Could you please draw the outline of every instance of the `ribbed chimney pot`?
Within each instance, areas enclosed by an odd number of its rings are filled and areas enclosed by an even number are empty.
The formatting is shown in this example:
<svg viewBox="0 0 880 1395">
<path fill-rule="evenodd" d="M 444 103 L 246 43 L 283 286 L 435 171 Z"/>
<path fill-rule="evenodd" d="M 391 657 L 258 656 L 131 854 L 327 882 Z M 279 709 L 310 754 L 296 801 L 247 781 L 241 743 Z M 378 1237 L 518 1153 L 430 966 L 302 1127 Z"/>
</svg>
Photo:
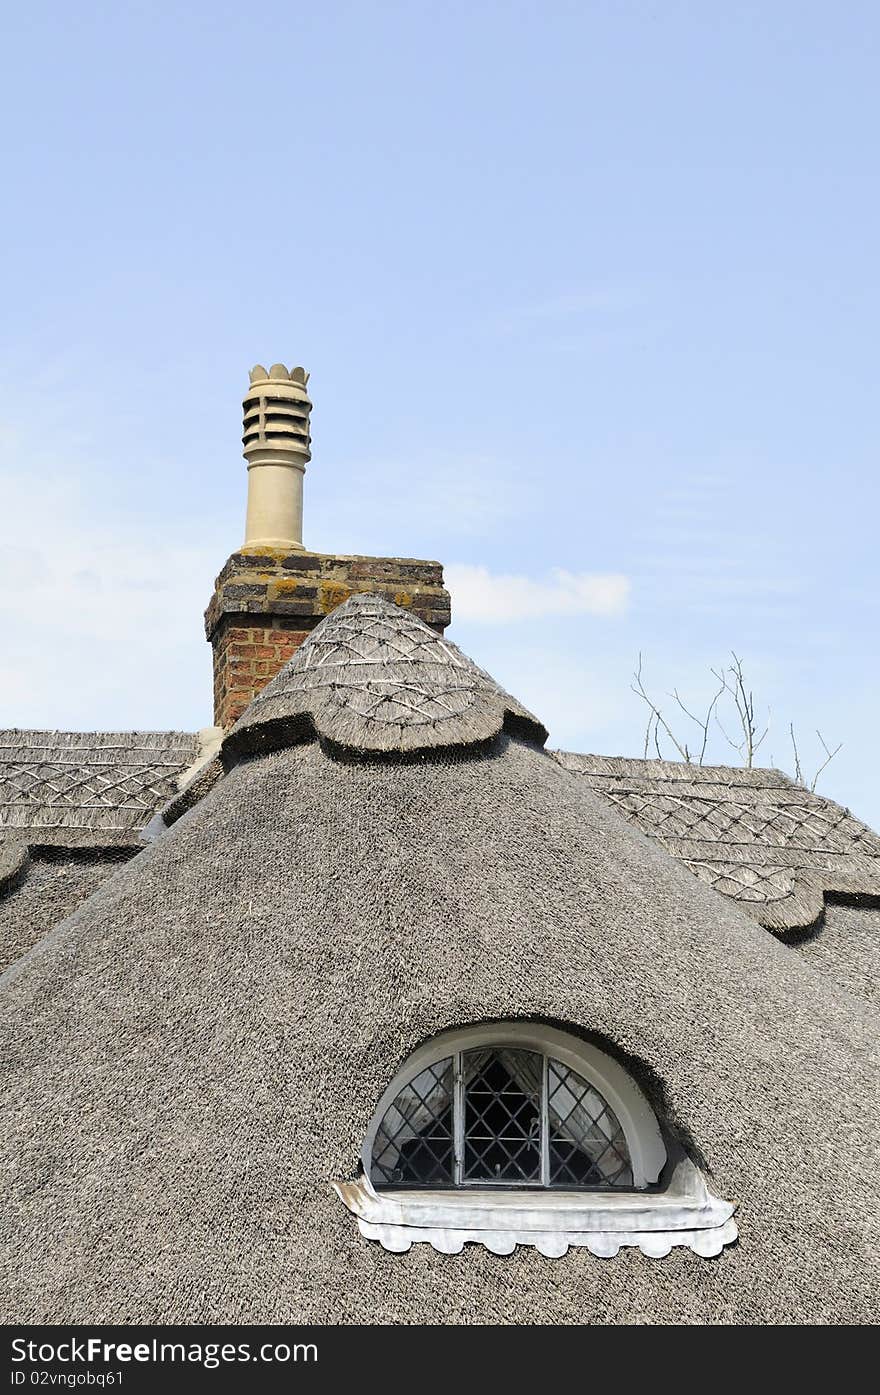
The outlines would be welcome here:
<svg viewBox="0 0 880 1395">
<path fill-rule="evenodd" d="M 310 459 L 310 411 L 312 405 L 306 391 L 309 374 L 301 367 L 287 368 L 282 364 L 275 364 L 268 370 L 259 364 L 250 371 L 250 388 L 243 401 L 243 454 L 248 464 L 248 501 L 244 547 L 249 550 L 262 547 L 274 547 L 302 551 L 302 505 L 304 468 Z"/>
</svg>

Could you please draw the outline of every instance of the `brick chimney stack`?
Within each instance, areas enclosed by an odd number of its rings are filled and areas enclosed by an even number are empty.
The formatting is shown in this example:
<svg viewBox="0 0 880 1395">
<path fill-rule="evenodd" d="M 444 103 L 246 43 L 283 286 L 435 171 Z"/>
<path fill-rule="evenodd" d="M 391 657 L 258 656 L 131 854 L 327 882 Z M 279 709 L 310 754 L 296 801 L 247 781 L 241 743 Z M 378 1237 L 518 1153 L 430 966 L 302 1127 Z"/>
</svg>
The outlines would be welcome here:
<svg viewBox="0 0 880 1395">
<path fill-rule="evenodd" d="M 355 592 L 373 592 L 413 611 L 442 634 L 450 619 L 450 601 L 440 563 L 415 559 L 326 554 L 307 551 L 302 543 L 302 500 L 305 465 L 311 459 L 310 414 L 312 405 L 306 391 L 309 375 L 301 368 L 274 364 L 268 371 L 260 365 L 250 371 L 250 388 L 244 399 L 243 453 L 248 463 L 248 503 L 244 545 L 230 557 L 219 574 L 205 617 L 206 634 L 214 650 L 214 722 L 227 730 L 325 615 Z"/>
</svg>

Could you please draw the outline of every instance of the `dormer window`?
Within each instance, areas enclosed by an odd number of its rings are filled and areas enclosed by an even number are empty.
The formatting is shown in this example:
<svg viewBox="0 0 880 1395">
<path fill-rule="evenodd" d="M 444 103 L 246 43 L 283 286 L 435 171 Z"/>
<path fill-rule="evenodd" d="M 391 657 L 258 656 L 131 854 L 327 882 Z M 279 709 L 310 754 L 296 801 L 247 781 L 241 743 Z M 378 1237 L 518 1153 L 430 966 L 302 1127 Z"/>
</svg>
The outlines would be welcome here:
<svg viewBox="0 0 880 1395">
<path fill-rule="evenodd" d="M 478 1187 L 633 1188 L 633 1174 L 628 1145 L 616 1113 L 595 1085 L 568 1065 L 546 1053 L 509 1046 L 487 1046 L 457 1052 L 427 1066 L 405 1084 L 383 1115 L 372 1144 L 370 1176 L 374 1187 Z"/>
<path fill-rule="evenodd" d="M 712 1196 L 701 1174 L 672 1140 L 667 1143 L 650 1105 L 628 1072 L 611 1056 L 579 1038 L 533 1022 L 483 1024 L 436 1037 L 418 1049 L 384 1091 L 364 1141 L 361 1178 L 351 1183 L 333 1183 L 345 1203 L 357 1215 L 362 1234 L 397 1252 L 422 1239 L 443 1252 L 455 1252 L 472 1240 L 498 1253 L 509 1253 L 519 1244 L 532 1244 L 547 1256 L 560 1256 L 573 1244 L 610 1257 L 623 1245 L 638 1245 L 644 1253 L 660 1256 L 685 1243 L 700 1254 L 715 1255 L 736 1236 L 732 1205 Z"/>
</svg>

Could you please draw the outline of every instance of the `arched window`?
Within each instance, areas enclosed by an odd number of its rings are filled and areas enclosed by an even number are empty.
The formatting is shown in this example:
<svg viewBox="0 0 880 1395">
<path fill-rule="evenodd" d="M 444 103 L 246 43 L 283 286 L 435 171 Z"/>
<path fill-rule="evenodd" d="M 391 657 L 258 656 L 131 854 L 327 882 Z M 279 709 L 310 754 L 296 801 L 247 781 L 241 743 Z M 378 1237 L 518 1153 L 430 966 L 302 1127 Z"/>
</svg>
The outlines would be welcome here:
<svg viewBox="0 0 880 1395">
<path fill-rule="evenodd" d="M 563 1254 L 570 1245 L 585 1245 L 598 1255 L 612 1255 L 623 1244 L 637 1244 L 648 1254 L 666 1254 L 673 1245 L 688 1244 L 699 1253 L 716 1254 L 736 1236 L 732 1206 L 711 1196 L 700 1173 L 675 1144 L 669 1151 L 652 1108 L 630 1075 L 613 1057 L 573 1035 L 533 1022 L 488 1023 L 439 1035 L 416 1050 L 383 1092 L 364 1140 L 359 1181 L 333 1184 L 347 1206 L 358 1216 L 361 1233 L 395 1251 L 407 1250 L 414 1241 L 427 1240 L 442 1251 L 458 1251 L 466 1241 L 479 1241 L 497 1253 L 508 1253 L 518 1244 L 533 1244 L 549 1257 Z"/>
<path fill-rule="evenodd" d="M 576 1037 L 536 1023 L 514 1022 L 503 1024 L 486 1024 L 439 1036 L 416 1051 L 383 1094 L 365 1140 L 362 1165 L 374 1188 L 467 1188 L 642 1189 L 657 1182 L 667 1154 L 653 1111 L 631 1078 L 612 1057 Z"/>
<path fill-rule="evenodd" d="M 618 1117 L 593 1083 L 546 1053 L 516 1047 L 488 1046 L 455 1053 L 425 1068 L 403 1086 L 385 1112 L 373 1141 L 370 1178 L 375 1186 L 481 1186 L 633 1187 L 629 1150 Z"/>
</svg>

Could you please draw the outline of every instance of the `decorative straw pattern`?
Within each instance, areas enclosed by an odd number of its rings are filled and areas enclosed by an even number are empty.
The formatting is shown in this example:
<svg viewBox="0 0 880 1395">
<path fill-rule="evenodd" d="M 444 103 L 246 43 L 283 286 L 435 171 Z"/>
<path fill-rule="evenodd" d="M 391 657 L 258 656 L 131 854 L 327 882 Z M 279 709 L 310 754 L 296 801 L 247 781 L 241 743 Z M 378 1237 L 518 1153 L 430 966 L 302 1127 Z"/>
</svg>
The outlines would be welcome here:
<svg viewBox="0 0 880 1395">
<path fill-rule="evenodd" d="M 179 732 L 90 733 L 12 730 L 0 732 L 0 838 L 68 845 L 101 844 L 137 841 L 136 833 L 177 790 L 177 777 L 195 761 L 199 748 L 199 735 Z"/>
<path fill-rule="evenodd" d="M 810 926 L 822 915 L 825 893 L 880 895 L 880 838 L 844 808 L 802 787 L 777 770 L 694 766 L 676 762 L 614 758 L 555 752 L 559 764 L 583 777 L 593 791 L 683 863 L 700 879 L 737 903 L 768 929 L 786 930 Z"/>
<path fill-rule="evenodd" d="M 548 733 L 541 723 L 455 646 L 411 613 L 374 594 L 356 594 L 332 612 L 312 633 L 289 662 L 248 707 L 225 742 L 226 757 L 272 746 L 281 746 L 303 738 L 313 730 L 339 746 L 362 752 L 404 752 L 471 745 L 495 738 L 506 722 L 542 745 Z"/>
</svg>

